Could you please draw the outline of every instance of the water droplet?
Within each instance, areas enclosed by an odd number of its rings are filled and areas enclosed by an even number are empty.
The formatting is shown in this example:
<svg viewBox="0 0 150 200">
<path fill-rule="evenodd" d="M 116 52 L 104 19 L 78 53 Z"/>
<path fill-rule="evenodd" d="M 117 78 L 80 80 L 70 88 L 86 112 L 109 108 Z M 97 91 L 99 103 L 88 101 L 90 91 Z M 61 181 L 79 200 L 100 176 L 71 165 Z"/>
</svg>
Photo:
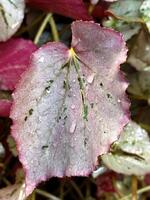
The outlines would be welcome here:
<svg viewBox="0 0 150 200">
<path fill-rule="evenodd" d="M 50 89 L 46 89 L 46 93 L 48 94 L 51 93 Z"/>
<path fill-rule="evenodd" d="M 121 101 L 120 99 L 117 100 L 119 104 Z"/>
<path fill-rule="evenodd" d="M 17 22 L 11 25 L 12 30 L 13 29 L 17 29 L 15 28 L 20 24 Z"/>
<path fill-rule="evenodd" d="M 74 79 L 73 82 L 74 83 L 77 81 Z"/>
<path fill-rule="evenodd" d="M 75 146 L 72 142 L 70 145 L 71 149 L 72 148 Z"/>
<path fill-rule="evenodd" d="M 39 60 L 39 62 L 42 62 L 40 63 L 44 62 L 44 57 L 40 57 Z"/>
<path fill-rule="evenodd" d="M 71 125 L 70 129 L 70 133 L 74 133 L 76 126 L 76 122 L 74 121 Z"/>
<path fill-rule="evenodd" d="M 93 82 L 95 75 L 95 73 L 92 74 L 87 77 L 87 82 L 91 84 Z"/>
<path fill-rule="evenodd" d="M 53 146 L 54 148 L 57 147 L 57 143 L 53 142 Z"/>
<path fill-rule="evenodd" d="M 72 109 L 74 110 L 75 109 L 75 105 L 72 105 L 71 108 Z"/>
</svg>

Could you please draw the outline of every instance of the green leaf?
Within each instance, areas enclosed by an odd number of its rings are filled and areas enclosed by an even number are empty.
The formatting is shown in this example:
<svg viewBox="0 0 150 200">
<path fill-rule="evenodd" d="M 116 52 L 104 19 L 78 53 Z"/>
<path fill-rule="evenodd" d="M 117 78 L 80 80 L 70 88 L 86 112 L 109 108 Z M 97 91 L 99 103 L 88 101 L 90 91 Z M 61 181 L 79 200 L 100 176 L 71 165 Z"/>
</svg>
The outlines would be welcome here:
<svg viewBox="0 0 150 200">
<path fill-rule="evenodd" d="M 116 142 L 112 145 L 110 153 L 106 154 L 102 156 L 102 159 L 105 165 L 109 168 L 119 173 L 122 173 L 128 175 L 133 175 L 131 174 L 138 175 L 142 175 L 146 174 L 150 172 L 150 140 L 147 132 L 134 122 L 131 121 L 124 129 L 118 141 Z"/>
<path fill-rule="evenodd" d="M 119 1 L 112 3 L 107 11 L 111 13 L 111 17 L 107 20 L 105 20 L 103 21 L 103 25 L 107 27 L 111 27 L 117 30 L 118 31 L 122 32 L 126 40 L 130 39 L 132 36 L 138 33 L 141 27 L 141 23 L 144 23 L 143 19 L 141 18 L 140 7 L 142 4 L 142 0 L 119 0 Z"/>
<path fill-rule="evenodd" d="M 144 0 L 140 8 L 140 11 L 143 19 L 146 24 L 149 31 L 150 33 L 150 0 Z"/>
</svg>

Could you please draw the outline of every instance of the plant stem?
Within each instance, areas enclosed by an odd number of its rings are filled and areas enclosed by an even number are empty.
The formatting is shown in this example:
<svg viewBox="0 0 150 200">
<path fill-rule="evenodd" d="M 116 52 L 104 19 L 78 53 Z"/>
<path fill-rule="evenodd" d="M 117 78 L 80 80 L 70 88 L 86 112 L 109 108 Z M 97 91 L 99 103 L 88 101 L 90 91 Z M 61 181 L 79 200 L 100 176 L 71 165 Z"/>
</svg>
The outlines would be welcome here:
<svg viewBox="0 0 150 200">
<path fill-rule="evenodd" d="M 49 21 L 51 28 L 52 33 L 54 41 L 59 41 L 59 36 L 56 25 L 55 21 L 52 15 L 51 16 L 49 20 Z"/>
<path fill-rule="evenodd" d="M 91 4 L 90 4 L 88 8 L 88 11 L 89 15 L 92 15 L 93 11 L 95 7 L 95 5 Z"/>
<path fill-rule="evenodd" d="M 45 14 L 44 13 L 42 14 L 38 17 L 30 24 L 29 25 L 24 27 L 22 26 L 21 30 L 16 33 L 16 34 L 14 35 L 19 36 L 24 33 L 28 31 L 36 25 L 38 24 L 36 23 L 39 23 L 42 19 L 43 17 L 44 19 Z"/>
<path fill-rule="evenodd" d="M 147 186 L 141 189 L 137 190 L 137 193 L 138 195 L 141 194 L 150 190 L 150 186 Z M 127 200 L 132 197 L 132 194 L 129 194 L 129 195 L 122 197 L 124 198 L 118 199 L 121 200 Z"/>
<path fill-rule="evenodd" d="M 84 197 L 82 193 L 79 188 L 74 181 L 70 180 L 70 182 L 72 186 L 77 193 L 80 198 L 83 199 L 84 199 Z"/>
<path fill-rule="evenodd" d="M 52 16 L 52 13 L 48 13 L 50 14 L 47 14 L 39 29 L 35 37 L 34 42 L 36 44 L 38 44 L 40 38 L 48 22 Z"/>
<path fill-rule="evenodd" d="M 134 174 L 132 177 L 132 200 L 137 200 L 137 189 L 138 183 L 137 178 Z"/>
<path fill-rule="evenodd" d="M 35 190 L 36 193 L 45 197 L 49 199 L 50 200 L 61 200 L 61 199 L 45 191 L 38 189 Z"/>
<path fill-rule="evenodd" d="M 60 190 L 60 199 L 63 200 L 64 200 L 64 180 L 61 181 Z"/>
</svg>

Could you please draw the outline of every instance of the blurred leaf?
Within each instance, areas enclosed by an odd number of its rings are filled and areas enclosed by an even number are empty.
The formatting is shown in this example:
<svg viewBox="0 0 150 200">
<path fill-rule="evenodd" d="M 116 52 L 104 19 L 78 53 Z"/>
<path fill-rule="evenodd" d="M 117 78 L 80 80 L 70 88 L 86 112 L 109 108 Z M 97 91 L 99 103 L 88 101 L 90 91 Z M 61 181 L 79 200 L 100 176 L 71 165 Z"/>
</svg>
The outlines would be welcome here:
<svg viewBox="0 0 150 200">
<path fill-rule="evenodd" d="M 132 21 L 140 20 L 139 19 L 140 14 L 140 10 L 139 10 L 141 5 L 143 1 L 144 0 L 120 0 L 111 4 L 108 10 L 115 16 L 129 22 Z"/>
<path fill-rule="evenodd" d="M 140 8 L 140 13 L 141 11 L 142 17 L 143 19 L 146 24 L 149 31 L 150 33 L 150 0 L 144 0 Z"/>
<path fill-rule="evenodd" d="M 16 172 L 16 177 L 15 181 L 17 181 L 14 183 L 19 184 L 23 183 L 23 182 L 25 178 L 25 174 L 24 173 L 23 168 L 18 168 Z"/>
<path fill-rule="evenodd" d="M 16 157 L 18 155 L 16 147 L 16 144 L 14 140 L 10 134 L 7 139 L 7 144 L 8 142 L 9 149 L 13 155 L 14 156 Z"/>
<path fill-rule="evenodd" d="M 12 103 L 12 101 L 7 99 L 0 99 L 0 116 L 3 117 L 8 117 L 9 116 Z"/>
<path fill-rule="evenodd" d="M 148 131 L 149 133 L 150 131 L 150 116 L 149 118 L 150 114 L 150 106 L 145 106 L 144 108 L 138 107 L 138 115 L 136 121 L 137 119 L 137 121 L 140 125 L 142 127 Z"/>
<path fill-rule="evenodd" d="M 129 93 L 133 94 L 141 99 L 144 99 L 149 100 L 150 98 L 150 72 L 146 72 L 142 71 L 144 72 L 137 72 L 133 74 L 128 76 L 128 77 L 130 84 L 127 90 L 128 90 Z"/>
<path fill-rule="evenodd" d="M 144 70 L 146 71 L 150 71 L 150 35 L 143 31 L 141 31 L 138 36 L 131 49 L 130 54 L 127 61 L 135 68 L 140 71 Z"/>
<path fill-rule="evenodd" d="M 13 185 L 12 185 L 2 189 L 0 189 L 0 200 L 23 200 L 27 199 L 25 197 L 25 184 L 15 184 Z"/>
<path fill-rule="evenodd" d="M 0 89 L 3 90 L 14 90 L 15 87 L 17 82 L 19 81 L 21 75 L 27 68 L 29 63 L 29 59 L 31 55 L 37 48 L 36 46 L 32 41 L 23 39 L 21 38 L 17 38 L 15 39 L 11 39 L 4 43 L 1 42 L 0 45 Z"/>
<path fill-rule="evenodd" d="M 113 183 L 116 178 L 117 178 L 117 174 L 111 171 L 109 172 L 107 172 L 99 176 L 96 180 L 97 192 L 96 194 L 98 198 L 101 198 L 103 194 L 103 193 L 108 192 L 108 193 L 112 193 L 116 192 L 115 188 Z"/>
<path fill-rule="evenodd" d="M 141 27 L 141 23 L 145 23 L 144 22 L 141 17 L 140 9 L 141 3 L 142 5 L 142 0 L 119 0 L 119 1 L 112 3 L 109 8 L 108 11 L 112 15 L 108 20 L 104 20 L 103 23 L 103 25 L 107 27 L 111 27 L 117 30 L 118 31 L 122 32 L 126 40 L 130 39 L 132 36 L 138 33 Z"/>
<path fill-rule="evenodd" d="M 112 145 L 110 153 L 106 154 L 102 156 L 102 159 L 106 166 L 116 172 L 121 173 L 128 175 L 132 175 L 133 174 L 139 176 L 139 175 L 143 175 L 150 172 L 150 140 L 147 132 L 143 129 L 137 124 L 133 122 L 130 122 L 124 129 L 124 130 L 120 136 L 119 140 Z"/>
<path fill-rule="evenodd" d="M 0 41 L 5 41 L 7 40 L 17 31 L 21 24 L 23 20 L 24 16 L 24 11 L 25 5 L 24 0 L 0 0 Z"/>
<path fill-rule="evenodd" d="M 29 5 L 45 11 L 56 13 L 62 15 L 73 18 L 73 19 L 77 19 L 88 20 L 92 19 L 88 14 L 88 12 L 85 5 L 84 4 L 83 0 L 49 0 L 26 0 L 26 1 Z"/>
<path fill-rule="evenodd" d="M 2 143 L 0 143 L 0 159 L 4 157 L 5 155 L 5 151 L 4 147 Z"/>
<path fill-rule="evenodd" d="M 131 22 L 133 23 L 129 23 L 125 21 L 116 19 L 112 17 L 107 18 L 109 19 L 103 21 L 103 26 L 107 27 L 111 27 L 120 32 L 123 34 L 126 41 L 128 40 L 134 35 L 138 33 L 141 27 L 141 25 L 137 23 Z"/>
</svg>

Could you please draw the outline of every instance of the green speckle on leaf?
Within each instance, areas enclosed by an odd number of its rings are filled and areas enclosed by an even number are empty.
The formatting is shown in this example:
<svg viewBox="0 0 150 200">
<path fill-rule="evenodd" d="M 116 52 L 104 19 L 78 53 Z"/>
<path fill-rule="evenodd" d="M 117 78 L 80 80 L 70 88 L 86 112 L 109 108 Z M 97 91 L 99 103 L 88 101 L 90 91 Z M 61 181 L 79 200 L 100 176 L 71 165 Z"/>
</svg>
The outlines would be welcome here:
<svg viewBox="0 0 150 200">
<path fill-rule="evenodd" d="M 65 116 L 64 119 L 65 121 L 67 118 L 67 116 Z"/>
<path fill-rule="evenodd" d="M 69 90 L 71 88 L 68 82 L 66 81 L 68 80 L 64 80 L 63 84 L 63 88 L 66 90 Z"/>
<path fill-rule="evenodd" d="M 50 84 L 54 82 L 54 80 L 50 80 L 46 82 L 49 83 L 50 83 Z"/>
<path fill-rule="evenodd" d="M 83 90 L 83 83 L 81 77 L 78 77 L 79 87 L 80 85 L 80 90 Z"/>
<path fill-rule="evenodd" d="M 67 84 L 65 79 L 63 83 L 63 88 L 66 89 L 67 89 Z"/>
<path fill-rule="evenodd" d="M 100 86 L 103 87 L 103 83 L 101 81 Z"/>
<path fill-rule="evenodd" d="M 87 122 L 88 121 L 88 117 L 87 119 L 88 115 L 88 105 L 84 104 L 83 107 L 83 120 L 84 118 Z"/>
<path fill-rule="evenodd" d="M 45 87 L 45 91 L 49 91 L 51 87 L 51 85 L 54 81 L 55 80 L 50 80 L 46 82 L 49 84 L 47 85 L 49 86 Z"/>
<path fill-rule="evenodd" d="M 29 115 L 32 115 L 33 114 L 33 110 L 32 107 L 29 111 Z"/>
<path fill-rule="evenodd" d="M 64 113 L 67 109 L 66 105 L 63 110 Z"/>
<path fill-rule="evenodd" d="M 48 147 L 48 145 L 44 145 L 43 147 L 42 145 L 42 149 L 47 149 Z"/>
<path fill-rule="evenodd" d="M 25 116 L 24 121 L 27 121 L 27 118 L 29 117 Z"/>
<path fill-rule="evenodd" d="M 92 109 L 94 107 L 94 103 L 90 103 Z"/>
<path fill-rule="evenodd" d="M 107 97 L 110 99 L 112 99 L 112 98 L 111 94 L 107 93 Z"/>
</svg>

